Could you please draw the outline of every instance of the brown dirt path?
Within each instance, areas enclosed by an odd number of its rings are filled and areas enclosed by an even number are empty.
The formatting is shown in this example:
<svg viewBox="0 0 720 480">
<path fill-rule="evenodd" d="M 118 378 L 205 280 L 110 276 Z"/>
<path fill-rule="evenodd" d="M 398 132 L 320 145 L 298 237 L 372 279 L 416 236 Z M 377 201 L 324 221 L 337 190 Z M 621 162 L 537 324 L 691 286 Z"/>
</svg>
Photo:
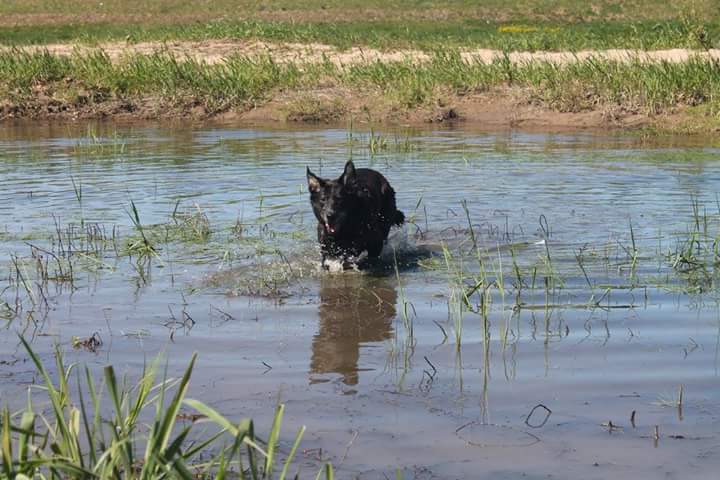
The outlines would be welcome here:
<svg viewBox="0 0 720 480">
<path fill-rule="evenodd" d="M 159 51 L 165 51 L 180 57 L 188 57 L 209 63 L 217 63 L 229 56 L 238 54 L 250 56 L 269 55 L 277 62 L 321 62 L 326 58 L 338 65 L 345 65 L 376 61 L 387 62 L 408 60 L 417 61 L 426 61 L 432 57 L 427 52 L 412 49 L 385 51 L 369 48 L 356 47 L 346 50 L 341 50 L 329 45 L 321 44 L 278 43 L 258 41 L 205 40 L 198 41 L 144 42 L 137 43 L 111 42 L 91 46 L 67 44 L 49 44 L 41 46 L 24 47 L 28 51 L 46 50 L 56 55 L 70 55 L 76 51 L 84 51 L 101 48 L 114 60 L 120 60 L 123 56 L 135 54 L 149 54 Z M 673 49 L 649 51 L 613 49 L 612 50 L 567 52 L 513 52 L 509 54 L 510 61 L 517 63 L 536 61 L 548 61 L 562 64 L 594 58 L 623 61 L 635 60 L 681 62 L 695 57 L 720 59 L 720 49 L 705 51 L 682 49 Z M 503 51 L 488 49 L 467 49 L 460 52 L 465 61 L 479 61 L 488 63 L 503 56 Z M 0 47 L 0 51 L 7 51 L 9 47 Z"/>
</svg>

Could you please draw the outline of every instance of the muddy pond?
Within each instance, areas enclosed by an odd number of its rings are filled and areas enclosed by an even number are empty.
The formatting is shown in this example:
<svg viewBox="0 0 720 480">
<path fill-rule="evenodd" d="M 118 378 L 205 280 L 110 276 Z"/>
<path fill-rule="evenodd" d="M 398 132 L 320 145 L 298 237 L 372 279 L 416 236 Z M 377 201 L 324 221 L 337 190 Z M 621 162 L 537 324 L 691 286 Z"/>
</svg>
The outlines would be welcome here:
<svg viewBox="0 0 720 480">
<path fill-rule="evenodd" d="M 283 130 L 204 126 L 78 124 L 49 126 L 7 125 L 0 127 L 0 385 L 2 401 L 18 408 L 38 377 L 17 337 L 22 334 L 49 365 L 57 343 L 69 359 L 99 371 L 109 363 L 132 378 L 149 360 L 163 353 L 174 376 L 182 372 L 194 351 L 199 354 L 189 393 L 231 418 L 253 417 L 264 432 L 279 401 L 287 404 L 280 449 L 287 452 L 300 425 L 308 426 L 297 460 L 303 478 L 313 476 L 320 461 L 332 461 L 338 478 L 394 478 L 399 468 L 404 478 L 712 479 L 720 467 L 720 298 L 716 271 L 720 234 L 720 152 L 710 139 L 660 139 L 605 133 L 482 132 L 469 130 L 373 131 L 364 128 Z M 349 157 L 360 167 L 373 167 L 390 179 L 408 223 L 393 230 L 380 267 L 370 272 L 322 273 L 305 178 L 305 166 L 326 177 L 338 176 Z"/>
</svg>

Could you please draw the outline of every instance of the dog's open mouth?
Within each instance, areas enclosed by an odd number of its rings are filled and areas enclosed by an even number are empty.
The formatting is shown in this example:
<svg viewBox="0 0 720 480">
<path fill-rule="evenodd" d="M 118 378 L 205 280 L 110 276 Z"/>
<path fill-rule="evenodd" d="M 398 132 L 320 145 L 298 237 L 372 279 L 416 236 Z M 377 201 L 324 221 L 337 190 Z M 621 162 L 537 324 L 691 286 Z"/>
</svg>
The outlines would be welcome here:
<svg viewBox="0 0 720 480">
<path fill-rule="evenodd" d="M 330 225 L 330 224 L 326 222 L 324 225 L 326 230 L 327 231 L 332 234 L 335 234 L 335 228 Z"/>
</svg>

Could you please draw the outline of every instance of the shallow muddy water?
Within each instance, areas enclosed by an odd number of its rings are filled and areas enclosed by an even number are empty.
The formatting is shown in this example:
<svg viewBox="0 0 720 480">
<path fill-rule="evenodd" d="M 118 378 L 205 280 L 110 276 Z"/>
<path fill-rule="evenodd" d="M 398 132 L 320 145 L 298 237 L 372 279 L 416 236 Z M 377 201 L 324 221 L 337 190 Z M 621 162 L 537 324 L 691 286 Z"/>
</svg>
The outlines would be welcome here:
<svg viewBox="0 0 720 480">
<path fill-rule="evenodd" d="M 287 403 L 281 448 L 287 451 L 300 424 L 308 427 L 298 462 L 304 476 L 313 476 L 319 460 L 332 460 L 339 478 L 391 478 L 399 468 L 406 478 L 711 478 L 720 466 L 720 306 L 711 247 L 719 226 L 720 151 L 702 139 L 662 141 L 604 134 L 487 133 L 458 130 L 376 132 L 340 130 L 252 130 L 227 127 L 91 126 L 5 126 L 0 129 L 0 304 L 4 332 L 0 337 L 0 389 L 3 401 L 19 406 L 36 375 L 15 334 L 25 335 L 48 364 L 57 342 L 71 359 L 98 370 L 110 362 L 133 378 L 147 361 L 163 352 L 174 375 L 181 372 L 195 350 L 200 355 L 189 393 L 231 418 L 254 417 L 265 432 L 277 402 Z M 398 206 L 411 222 L 392 232 L 382 267 L 372 272 L 320 273 L 312 216 L 305 187 L 305 165 L 325 177 L 338 176 L 346 159 L 380 170 L 396 189 Z M 144 234 L 155 251 L 144 257 L 135 249 Z M 76 343 L 95 334 L 103 343 L 90 351 Z M 689 243 L 692 258 L 676 256 Z"/>
</svg>

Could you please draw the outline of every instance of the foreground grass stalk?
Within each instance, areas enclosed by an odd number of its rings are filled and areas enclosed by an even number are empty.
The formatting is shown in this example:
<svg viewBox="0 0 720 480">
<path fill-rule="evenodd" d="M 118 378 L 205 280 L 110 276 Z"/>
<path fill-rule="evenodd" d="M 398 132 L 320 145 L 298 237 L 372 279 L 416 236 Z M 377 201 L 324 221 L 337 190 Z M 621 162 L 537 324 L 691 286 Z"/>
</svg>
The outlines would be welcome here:
<svg viewBox="0 0 720 480">
<path fill-rule="evenodd" d="M 186 398 L 196 358 L 194 354 L 180 379 L 171 380 L 165 375 L 162 381 L 156 382 L 158 359 L 151 363 L 135 386 L 129 388 L 124 381 L 119 381 L 112 366 L 105 367 L 105 383 L 113 412 L 110 417 L 89 371 L 85 367 L 85 385 L 81 385 L 82 375 L 78 374 L 78 403 L 70 395 L 70 374 L 76 365 L 65 366 L 61 350 L 56 349 L 55 375 L 51 374 L 26 340 L 21 337 L 21 341 L 42 379 L 41 389 L 46 393 L 52 411 L 46 416 L 35 411 L 30 401 L 25 409 L 13 415 L 6 406 L 0 413 L 0 478 L 15 479 L 41 478 L 60 479 L 119 479 L 144 480 L 168 478 L 182 479 L 239 477 L 255 480 L 272 478 L 276 467 L 281 468 L 280 480 L 285 480 L 305 430 L 303 426 L 296 436 L 289 454 L 281 460 L 278 448 L 284 405 L 278 405 L 265 449 L 261 447 L 262 440 L 255 436 L 253 422 L 248 418 L 235 425 L 215 410 L 199 401 Z M 178 422 L 182 405 L 190 407 L 219 427 L 218 431 L 199 435 L 194 430 L 195 422 L 182 426 Z M 319 471 L 318 478 L 332 478 L 333 468 L 328 464 Z M 223 442 L 229 435 L 233 440 L 229 447 Z M 145 419 L 149 414 L 152 418 L 147 427 Z"/>
</svg>

